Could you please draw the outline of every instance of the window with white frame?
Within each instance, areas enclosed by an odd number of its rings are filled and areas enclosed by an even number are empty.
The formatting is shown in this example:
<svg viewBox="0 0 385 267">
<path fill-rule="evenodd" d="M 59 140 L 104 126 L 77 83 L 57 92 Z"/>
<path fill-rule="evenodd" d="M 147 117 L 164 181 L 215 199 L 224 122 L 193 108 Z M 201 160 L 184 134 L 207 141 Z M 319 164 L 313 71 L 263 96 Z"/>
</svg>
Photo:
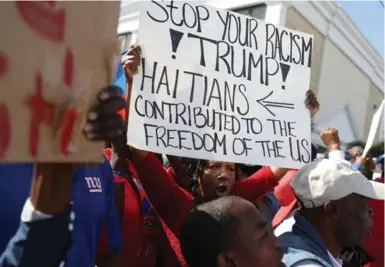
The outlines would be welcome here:
<svg viewBox="0 0 385 267">
<path fill-rule="evenodd" d="M 238 9 L 234 9 L 233 11 L 241 14 L 253 17 L 260 20 L 264 20 L 266 15 L 266 4 L 261 4 L 259 5 L 251 6 L 243 8 Z"/>
<path fill-rule="evenodd" d="M 129 45 L 131 44 L 132 34 L 131 32 L 129 32 L 122 34 L 118 35 L 118 38 L 121 42 L 121 50 L 122 52 L 127 50 Z"/>
</svg>

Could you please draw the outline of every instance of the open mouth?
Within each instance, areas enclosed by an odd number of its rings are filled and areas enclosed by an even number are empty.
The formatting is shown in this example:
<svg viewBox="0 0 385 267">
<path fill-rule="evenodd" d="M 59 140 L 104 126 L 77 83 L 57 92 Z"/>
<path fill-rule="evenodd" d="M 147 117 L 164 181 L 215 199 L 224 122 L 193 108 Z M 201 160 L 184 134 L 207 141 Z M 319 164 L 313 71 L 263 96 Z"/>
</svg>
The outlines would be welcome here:
<svg viewBox="0 0 385 267">
<path fill-rule="evenodd" d="M 217 194 L 221 196 L 222 195 L 227 191 L 228 187 L 226 184 L 219 184 L 216 189 Z"/>
</svg>

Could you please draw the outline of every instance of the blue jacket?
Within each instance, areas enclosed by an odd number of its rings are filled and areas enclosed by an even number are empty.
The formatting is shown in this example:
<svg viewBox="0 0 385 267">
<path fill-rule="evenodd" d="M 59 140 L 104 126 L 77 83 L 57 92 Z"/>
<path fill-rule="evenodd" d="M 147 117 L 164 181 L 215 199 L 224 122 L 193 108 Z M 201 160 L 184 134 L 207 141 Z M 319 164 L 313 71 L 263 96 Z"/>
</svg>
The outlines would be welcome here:
<svg viewBox="0 0 385 267">
<path fill-rule="evenodd" d="M 0 266 L 12 267 L 16 266 L 21 267 L 29 267 L 33 266 L 46 267 L 58 267 L 65 257 L 67 251 L 71 244 L 69 229 L 70 217 L 70 206 L 63 211 L 55 215 L 49 219 L 40 220 L 29 222 L 20 222 L 17 232 L 9 242 L 5 250 L 0 257 Z"/>
<path fill-rule="evenodd" d="M 72 209 L 76 215 L 74 225 L 74 229 L 71 233 L 71 238 L 73 243 L 67 254 L 65 259 L 66 267 L 93 267 L 95 264 L 96 251 L 101 231 L 104 224 L 107 224 L 109 251 L 118 251 L 121 246 L 121 238 L 120 225 L 115 206 L 114 195 L 114 187 L 112 175 L 112 170 L 109 163 L 106 159 L 104 164 L 85 166 L 75 169 L 72 182 L 71 193 Z M 0 253 L 4 250 L 6 245 L 19 227 L 20 216 L 25 202 L 29 195 L 30 188 L 33 174 L 33 164 L 0 164 L 0 213 L 8 216 L 0 216 Z"/>
<path fill-rule="evenodd" d="M 295 222 L 291 232 L 286 232 L 279 236 L 280 242 L 281 247 L 284 253 L 284 256 L 282 262 L 288 267 L 290 267 L 301 261 L 306 260 L 310 260 L 315 261 L 326 267 L 334 267 L 331 261 L 327 250 L 323 241 L 314 227 L 303 217 L 297 213 L 294 216 Z"/>
</svg>

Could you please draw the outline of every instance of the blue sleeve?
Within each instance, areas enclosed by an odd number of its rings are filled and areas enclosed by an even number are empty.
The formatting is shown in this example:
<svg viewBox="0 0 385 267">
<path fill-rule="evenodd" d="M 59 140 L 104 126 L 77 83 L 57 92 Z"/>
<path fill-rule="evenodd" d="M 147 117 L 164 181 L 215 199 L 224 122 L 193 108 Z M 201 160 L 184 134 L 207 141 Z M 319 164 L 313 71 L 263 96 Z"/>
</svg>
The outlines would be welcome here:
<svg viewBox="0 0 385 267">
<path fill-rule="evenodd" d="M 121 89 L 123 94 L 127 93 L 126 92 L 126 79 L 124 71 L 122 66 L 119 61 L 116 71 L 113 84 Z M 125 53 L 125 52 L 121 54 L 122 57 Z"/>
<path fill-rule="evenodd" d="M 28 267 L 32 266 L 47 267 L 59 266 L 60 263 L 65 259 L 65 255 L 70 246 L 71 242 L 69 230 L 70 216 L 70 206 L 68 208 L 49 219 L 30 222 L 29 223 L 21 222 L 16 233 L 9 242 L 5 250 L 0 257 L 0 266 L 14 267 Z"/>
<path fill-rule="evenodd" d="M 352 168 L 355 170 L 359 171 L 361 168 L 362 167 L 360 163 L 356 163 L 352 165 Z"/>
<path fill-rule="evenodd" d="M 122 243 L 122 239 L 120 225 L 118 216 L 116 208 L 115 201 L 114 185 L 113 178 L 112 169 L 109 162 L 105 158 L 104 167 L 104 177 L 106 184 L 106 194 L 107 198 L 106 215 L 107 226 L 108 236 L 108 242 L 110 251 L 117 251 L 121 249 Z"/>
<path fill-rule="evenodd" d="M 26 200 L 29 196 L 33 172 L 33 164 L 23 164 L 19 163 L 15 164 L 4 164 L 0 164 L 0 215 L 0 239 L 0 254 L 4 251 L 9 241 L 14 235 L 18 229 L 20 220 L 20 215 Z"/>
</svg>

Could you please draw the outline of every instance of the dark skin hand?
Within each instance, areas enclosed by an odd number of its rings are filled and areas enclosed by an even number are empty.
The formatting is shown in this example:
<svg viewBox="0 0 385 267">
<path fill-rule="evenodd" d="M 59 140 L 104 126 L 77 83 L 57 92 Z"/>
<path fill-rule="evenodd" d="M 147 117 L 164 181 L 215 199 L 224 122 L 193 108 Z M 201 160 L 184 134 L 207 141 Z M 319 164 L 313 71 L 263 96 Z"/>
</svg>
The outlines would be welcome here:
<svg viewBox="0 0 385 267">
<path fill-rule="evenodd" d="M 134 75 L 138 73 L 138 69 L 140 65 L 141 61 L 141 49 L 139 46 L 133 45 L 131 45 L 126 54 L 122 57 L 121 62 L 123 69 L 125 73 L 126 79 L 127 102 L 128 104 L 130 103 L 132 84 Z M 129 115 L 127 111 L 127 119 Z"/>
<path fill-rule="evenodd" d="M 126 103 L 122 96 L 121 89 L 115 86 L 109 86 L 101 91 L 98 95 L 98 98 L 96 102 L 89 110 L 87 116 L 87 121 L 83 131 L 87 139 L 94 141 L 109 141 L 112 143 L 116 142 L 122 137 L 122 133 L 126 132 L 126 125 L 124 119 L 116 112 L 126 107 Z"/>
<path fill-rule="evenodd" d="M 313 118 L 319 110 L 320 106 L 320 105 L 315 94 L 313 90 L 309 89 L 306 93 L 305 103 L 306 107 L 310 112 L 311 119 L 312 118 Z"/>
<path fill-rule="evenodd" d="M 133 78 L 134 76 L 138 71 L 138 69 L 141 63 L 141 49 L 140 47 L 135 45 L 131 45 L 126 53 L 122 58 L 121 60 L 121 64 L 125 73 L 126 80 L 127 100 L 127 108 L 130 104 L 130 100 L 132 87 Z M 149 152 L 145 151 L 136 149 L 131 147 L 130 149 L 133 155 L 140 158 L 144 158 L 147 154 Z M 127 113 L 127 120 L 129 116 L 129 108 L 128 108 Z"/>
</svg>

